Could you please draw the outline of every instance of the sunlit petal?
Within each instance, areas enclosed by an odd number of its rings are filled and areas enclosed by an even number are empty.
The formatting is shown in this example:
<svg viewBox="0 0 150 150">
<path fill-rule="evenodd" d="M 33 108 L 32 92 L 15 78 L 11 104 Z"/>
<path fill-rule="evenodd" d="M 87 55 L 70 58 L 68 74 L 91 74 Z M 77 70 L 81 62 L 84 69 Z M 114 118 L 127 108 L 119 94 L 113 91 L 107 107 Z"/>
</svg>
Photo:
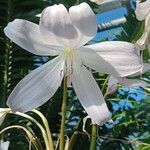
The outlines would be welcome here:
<svg viewBox="0 0 150 150">
<path fill-rule="evenodd" d="M 140 2 L 137 2 L 136 9 L 135 11 L 137 19 L 141 21 L 142 20 L 144 20 L 147 16 L 149 12 L 150 14 L 150 1 L 148 0 L 147 1 L 139 3 Z"/>
<path fill-rule="evenodd" d="M 63 76 L 62 74 L 64 66 L 64 61 L 60 58 L 62 57 L 56 57 L 56 58 L 52 60 L 38 68 L 33 71 L 19 82 L 12 92 L 8 98 L 7 105 L 11 108 L 13 112 L 19 111 L 20 112 L 25 112 L 42 105 L 52 97 L 58 88 L 61 84 L 62 78 L 63 80 Z"/>
<path fill-rule="evenodd" d="M 0 140 L 0 150 L 8 150 L 10 143 L 10 141 L 6 141 L 6 142 L 2 140 Z"/>
<path fill-rule="evenodd" d="M 90 7 L 87 3 L 81 3 L 80 5 L 76 6 L 72 6 L 69 10 L 69 14 L 71 19 L 74 26 L 78 32 L 79 39 L 78 40 L 78 47 L 85 45 L 88 41 L 89 41 L 96 35 L 97 31 L 97 27 L 95 14 L 94 13 Z"/>
<path fill-rule="evenodd" d="M 73 87 L 76 93 L 78 98 L 88 115 L 89 115 L 95 124 L 101 125 L 107 121 L 110 120 L 110 113 L 108 109 L 102 94 L 97 84 L 92 76 L 92 75 L 83 65 L 81 69 L 79 66 L 74 66 L 73 76 L 72 77 L 72 81 Z"/>
<path fill-rule="evenodd" d="M 39 55 L 46 55 L 44 56 L 53 55 L 58 55 L 61 51 L 62 48 L 61 47 L 56 45 L 52 45 L 53 43 L 50 44 L 45 42 L 42 37 L 39 30 L 39 26 L 31 22 L 21 19 L 17 19 L 12 22 L 11 22 L 5 27 L 4 31 L 6 36 L 18 45 L 24 49 L 34 54 Z"/>
<path fill-rule="evenodd" d="M 55 5 L 45 8 L 42 13 L 40 20 L 40 28 L 41 32 L 45 38 L 48 41 L 52 39 L 54 42 L 55 43 L 59 43 L 65 46 L 69 46 L 74 45 L 74 42 L 77 38 L 78 40 L 78 34 L 76 30 L 72 24 L 72 22 L 70 19 L 69 14 L 67 10 L 64 6 L 65 5 L 60 4 L 59 5 Z"/>
<path fill-rule="evenodd" d="M 103 42 L 96 44 L 91 45 L 83 47 L 80 51 L 82 56 L 83 63 L 89 67 L 98 71 L 108 74 L 112 74 L 116 76 L 121 76 L 121 77 L 130 75 L 141 71 L 143 67 L 140 56 L 139 52 L 139 47 L 136 46 L 136 45 L 126 42 L 115 41 L 113 42 Z"/>
</svg>

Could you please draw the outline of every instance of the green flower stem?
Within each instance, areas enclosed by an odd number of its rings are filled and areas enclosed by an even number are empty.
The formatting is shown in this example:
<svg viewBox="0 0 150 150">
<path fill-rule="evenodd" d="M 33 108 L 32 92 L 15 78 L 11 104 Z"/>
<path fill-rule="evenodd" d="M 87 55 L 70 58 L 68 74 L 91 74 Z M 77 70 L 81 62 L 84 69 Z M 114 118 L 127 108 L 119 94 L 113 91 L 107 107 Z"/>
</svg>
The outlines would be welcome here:
<svg viewBox="0 0 150 150">
<path fill-rule="evenodd" d="M 107 76 L 104 82 L 101 90 L 103 94 L 104 94 L 106 86 L 107 86 L 107 83 L 109 79 L 109 76 Z"/>
<path fill-rule="evenodd" d="M 59 150 L 64 150 L 65 140 L 65 135 L 64 137 L 65 131 L 65 121 L 67 106 L 67 78 L 65 75 L 64 80 L 63 94 L 63 98 L 61 112 L 62 118 L 61 123 L 60 138 Z"/>
<path fill-rule="evenodd" d="M 96 150 L 96 146 L 97 134 L 97 125 L 96 124 L 92 124 L 92 132 L 91 137 L 90 150 Z"/>
</svg>

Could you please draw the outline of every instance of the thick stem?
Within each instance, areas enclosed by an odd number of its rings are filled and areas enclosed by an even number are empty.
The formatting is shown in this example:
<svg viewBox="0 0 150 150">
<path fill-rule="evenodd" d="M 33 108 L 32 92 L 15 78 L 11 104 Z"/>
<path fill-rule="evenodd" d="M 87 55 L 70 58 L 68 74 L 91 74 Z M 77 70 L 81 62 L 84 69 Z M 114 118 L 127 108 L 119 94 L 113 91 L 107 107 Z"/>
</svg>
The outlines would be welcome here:
<svg viewBox="0 0 150 150">
<path fill-rule="evenodd" d="M 67 106 L 67 78 L 65 75 L 64 80 L 63 94 L 63 98 L 61 112 L 62 118 L 61 123 L 60 138 L 59 150 L 64 150 L 65 140 L 65 135 L 64 137 L 65 131 L 65 121 Z"/>
<path fill-rule="evenodd" d="M 97 125 L 95 124 L 93 124 L 92 127 L 91 141 L 90 146 L 90 150 L 96 150 L 96 146 L 97 134 Z"/>
</svg>

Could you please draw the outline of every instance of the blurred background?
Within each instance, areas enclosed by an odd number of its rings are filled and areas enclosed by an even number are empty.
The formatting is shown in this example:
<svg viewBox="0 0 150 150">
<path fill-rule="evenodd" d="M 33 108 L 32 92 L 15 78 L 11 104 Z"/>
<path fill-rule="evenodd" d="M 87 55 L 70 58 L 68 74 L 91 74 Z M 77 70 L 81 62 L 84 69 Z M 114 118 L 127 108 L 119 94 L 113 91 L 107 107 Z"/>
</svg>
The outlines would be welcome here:
<svg viewBox="0 0 150 150">
<path fill-rule="evenodd" d="M 17 18 L 24 19 L 37 23 L 39 22 L 39 17 L 41 12 L 45 7 L 60 3 L 64 4 L 68 8 L 73 5 L 83 2 L 87 2 L 92 8 L 96 14 L 96 16 L 98 27 L 98 31 L 96 37 L 89 43 L 96 43 L 101 41 L 116 40 L 134 42 L 141 36 L 143 27 L 143 22 L 137 21 L 134 12 L 136 4 L 134 0 L 97 0 L 102 4 L 95 3 L 88 0 L 12 0 L 0 0 L 0 108 L 6 108 L 6 101 L 8 96 L 16 84 L 26 75 L 32 70 L 43 64 L 54 57 L 44 57 L 36 56 L 22 49 L 7 38 L 4 34 L 3 29 L 7 24 Z M 117 91 L 106 97 L 106 101 L 112 114 L 113 123 L 106 123 L 102 126 L 98 128 L 97 146 L 97 150 L 150 150 L 150 89 L 148 88 L 144 89 L 140 87 L 127 88 L 127 87 L 118 86 Z M 70 138 L 76 130 L 78 133 L 75 141 L 73 150 L 88 150 L 90 142 L 88 134 L 91 134 L 91 123 L 90 119 L 84 119 L 87 115 L 77 99 L 77 98 L 72 88 L 68 88 L 68 95 L 69 100 L 68 105 L 68 109 L 66 117 L 66 133 Z M 60 121 L 61 117 L 60 114 L 62 99 L 62 88 L 61 86 L 52 99 L 38 109 L 45 115 L 49 122 L 54 141 L 57 142 L 60 129 Z M 9 150 L 29 150 L 29 144 L 22 130 L 11 129 L 0 137 L 5 141 L 10 141 Z M 32 122 L 22 117 L 11 114 L 8 114 L 5 119 L 0 129 L 2 129 L 8 126 L 17 124 L 23 126 L 35 134 L 43 146 L 44 147 L 42 136 L 37 126 Z M 107 75 L 93 71 L 93 74 L 97 82 L 104 93 L 106 92 L 108 76 Z M 150 71 L 140 76 L 135 77 L 144 81 L 150 84 Z M 149 62 L 150 57 L 147 50 L 143 52 L 144 62 Z M 32 112 L 27 112 L 32 116 L 40 122 L 39 118 Z"/>
</svg>

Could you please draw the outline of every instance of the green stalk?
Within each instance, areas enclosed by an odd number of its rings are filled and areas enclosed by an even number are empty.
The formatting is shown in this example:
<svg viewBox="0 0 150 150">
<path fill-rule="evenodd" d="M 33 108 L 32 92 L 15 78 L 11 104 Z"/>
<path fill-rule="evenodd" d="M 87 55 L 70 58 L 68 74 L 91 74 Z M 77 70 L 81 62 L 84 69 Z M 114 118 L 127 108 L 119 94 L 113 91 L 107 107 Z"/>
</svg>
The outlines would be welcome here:
<svg viewBox="0 0 150 150">
<path fill-rule="evenodd" d="M 67 78 L 65 75 L 64 80 L 63 94 L 63 98 L 61 111 L 62 113 L 61 112 L 62 118 L 61 123 L 60 138 L 59 150 L 64 150 L 65 138 L 64 133 L 65 135 L 65 121 L 67 106 Z"/>
<path fill-rule="evenodd" d="M 108 83 L 109 76 L 107 76 L 104 82 L 101 90 L 103 94 L 104 94 L 106 86 L 107 86 L 107 81 Z"/>
<path fill-rule="evenodd" d="M 90 146 L 90 150 L 96 150 L 96 146 L 97 134 L 97 125 L 95 124 L 93 124 L 92 127 L 91 141 Z"/>
</svg>

